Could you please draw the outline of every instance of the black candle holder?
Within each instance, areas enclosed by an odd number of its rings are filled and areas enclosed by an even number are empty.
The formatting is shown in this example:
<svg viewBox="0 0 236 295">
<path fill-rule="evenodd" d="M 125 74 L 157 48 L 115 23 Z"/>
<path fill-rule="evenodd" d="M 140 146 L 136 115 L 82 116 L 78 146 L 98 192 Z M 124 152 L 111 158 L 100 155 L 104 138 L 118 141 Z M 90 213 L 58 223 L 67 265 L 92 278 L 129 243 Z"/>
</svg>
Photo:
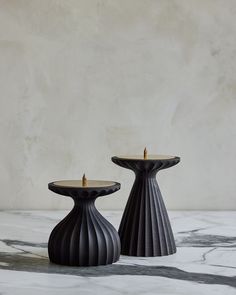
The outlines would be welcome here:
<svg viewBox="0 0 236 295">
<path fill-rule="evenodd" d="M 120 253 L 120 241 L 118 233 L 112 225 L 99 213 L 94 204 L 97 197 L 108 195 L 120 189 L 120 184 L 116 182 L 102 181 L 88 181 L 88 185 L 84 188 L 81 181 L 58 181 L 56 182 L 49 183 L 48 188 L 52 191 L 58 194 L 71 197 L 74 201 L 74 207 L 71 211 L 53 230 L 50 236 L 48 244 L 48 251 L 50 261 L 57 264 L 73 266 L 93 266 L 110 264 L 115 262 L 119 259 Z"/>
<path fill-rule="evenodd" d="M 121 254 L 132 256 L 162 256 L 172 254 L 176 252 L 176 247 L 169 219 L 158 184 L 156 179 L 156 175 L 159 170 L 168 168 L 175 165 L 180 161 L 180 157 L 162 156 L 150 156 L 146 159 L 136 156 L 138 157 L 112 157 L 113 162 L 122 167 L 133 170 L 135 174 L 135 181 L 125 208 L 118 232 L 121 240 Z"/>
</svg>

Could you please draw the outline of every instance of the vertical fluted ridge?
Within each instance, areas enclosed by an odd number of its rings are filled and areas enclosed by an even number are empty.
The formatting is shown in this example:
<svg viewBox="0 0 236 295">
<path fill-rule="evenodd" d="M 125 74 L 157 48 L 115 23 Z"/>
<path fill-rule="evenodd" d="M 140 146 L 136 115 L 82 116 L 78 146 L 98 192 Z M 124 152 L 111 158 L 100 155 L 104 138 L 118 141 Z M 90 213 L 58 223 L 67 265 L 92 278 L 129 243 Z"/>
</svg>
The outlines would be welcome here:
<svg viewBox="0 0 236 295">
<path fill-rule="evenodd" d="M 58 264 L 83 266 L 102 265 L 113 263 L 119 259 L 120 251 L 120 242 L 118 234 L 114 228 L 96 209 L 93 202 L 89 201 L 79 205 L 75 205 L 71 212 L 55 227 L 50 236 L 48 246 L 49 256 L 51 261 Z"/>
<path fill-rule="evenodd" d="M 169 220 L 165 206 L 155 177 L 151 176 L 151 178 L 146 172 L 141 174 L 137 174 L 134 184 L 130 194 L 129 198 L 121 223 L 119 230 L 119 234 L 121 239 L 121 253 L 125 255 L 138 256 L 160 256 L 172 254 L 176 252 L 175 244 Z"/>
</svg>

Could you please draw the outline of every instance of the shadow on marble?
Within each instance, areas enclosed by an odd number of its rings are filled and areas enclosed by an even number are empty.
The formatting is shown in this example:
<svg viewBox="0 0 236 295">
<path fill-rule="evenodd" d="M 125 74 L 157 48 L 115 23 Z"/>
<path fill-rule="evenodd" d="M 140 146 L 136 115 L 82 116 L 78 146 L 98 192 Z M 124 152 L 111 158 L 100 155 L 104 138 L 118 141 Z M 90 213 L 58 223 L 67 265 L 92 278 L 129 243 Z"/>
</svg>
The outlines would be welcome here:
<svg viewBox="0 0 236 295">
<path fill-rule="evenodd" d="M 33 257 L 22 254 L 12 253 L 0 252 L 0 269 L 9 270 L 42 273 L 70 275 L 85 277 L 103 277 L 117 275 L 142 276 L 152 276 L 168 278 L 206 284 L 217 284 L 230 286 L 236 288 L 236 276 L 231 277 L 204 273 L 199 273 L 187 272 L 175 267 L 161 266 L 131 265 L 116 264 L 96 267 L 69 267 L 56 265 L 49 262 L 47 257 Z"/>
</svg>

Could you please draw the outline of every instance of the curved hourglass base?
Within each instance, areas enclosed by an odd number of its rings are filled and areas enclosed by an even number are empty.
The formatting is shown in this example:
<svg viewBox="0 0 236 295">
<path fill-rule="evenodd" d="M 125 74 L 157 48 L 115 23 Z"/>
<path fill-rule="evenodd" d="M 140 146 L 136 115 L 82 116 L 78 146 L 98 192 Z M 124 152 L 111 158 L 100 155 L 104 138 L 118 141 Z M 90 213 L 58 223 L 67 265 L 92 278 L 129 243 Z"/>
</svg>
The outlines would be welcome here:
<svg viewBox="0 0 236 295">
<path fill-rule="evenodd" d="M 59 194 L 67 195 L 73 198 L 75 203 L 74 207 L 71 211 L 53 230 L 49 238 L 48 246 L 48 250 L 50 261 L 57 264 L 72 266 L 94 266 L 110 264 L 115 262 L 119 259 L 120 253 L 120 239 L 118 234 L 114 227 L 101 215 L 95 207 L 94 202 L 97 197 L 109 194 L 114 192 L 120 188 L 120 184 L 116 183 L 112 186 L 104 187 L 89 188 L 61 187 L 54 183 L 49 184 L 49 189 Z"/>
<path fill-rule="evenodd" d="M 48 249 L 50 261 L 58 264 L 74 266 L 93 266 L 110 264 L 115 262 L 119 259 L 120 253 L 120 242 L 118 234 L 114 228 L 97 210 L 93 204 L 87 204 L 83 206 L 75 206 L 68 216 L 64 219 L 55 227 L 50 236 L 48 244 Z"/>
</svg>

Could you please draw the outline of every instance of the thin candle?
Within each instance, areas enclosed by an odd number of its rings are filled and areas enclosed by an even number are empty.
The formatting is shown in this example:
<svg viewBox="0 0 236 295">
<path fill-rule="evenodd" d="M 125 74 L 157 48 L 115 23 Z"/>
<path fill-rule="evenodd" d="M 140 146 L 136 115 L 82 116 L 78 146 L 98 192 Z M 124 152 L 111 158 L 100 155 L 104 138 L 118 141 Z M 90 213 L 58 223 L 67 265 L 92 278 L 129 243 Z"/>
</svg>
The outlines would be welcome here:
<svg viewBox="0 0 236 295">
<path fill-rule="evenodd" d="M 86 174 L 83 174 L 82 181 L 82 186 L 85 187 L 87 186 L 87 179 L 85 175 Z"/>
<path fill-rule="evenodd" d="M 145 146 L 144 153 L 143 152 L 144 156 L 144 159 L 147 159 L 147 150 Z"/>
</svg>

